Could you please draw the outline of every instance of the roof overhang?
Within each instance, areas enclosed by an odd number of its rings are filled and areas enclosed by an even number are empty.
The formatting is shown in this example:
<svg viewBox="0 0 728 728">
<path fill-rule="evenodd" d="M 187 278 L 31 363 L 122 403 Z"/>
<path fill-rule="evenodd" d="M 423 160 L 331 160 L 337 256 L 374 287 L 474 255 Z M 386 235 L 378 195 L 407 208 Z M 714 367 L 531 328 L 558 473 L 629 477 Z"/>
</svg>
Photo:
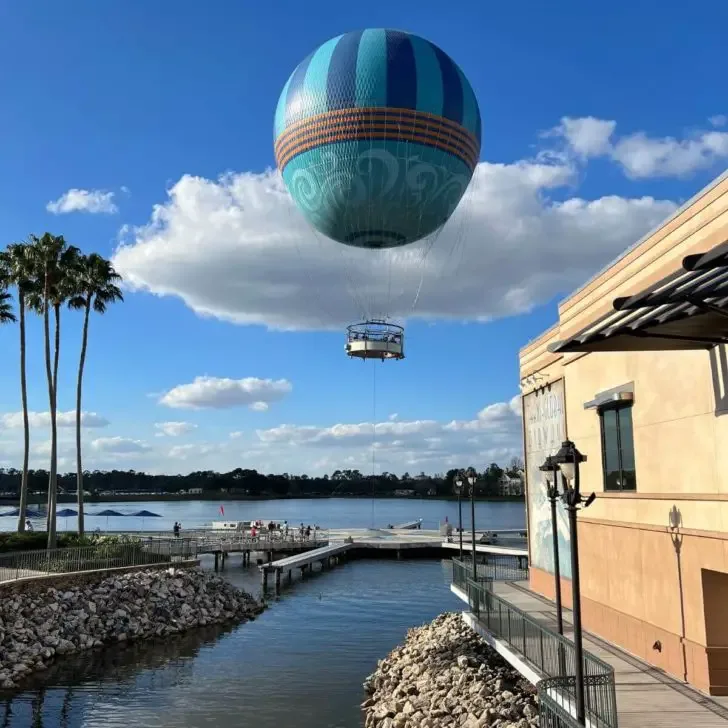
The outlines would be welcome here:
<svg viewBox="0 0 728 728">
<path fill-rule="evenodd" d="M 644 290 L 631 296 L 616 298 L 613 302 L 613 311 L 570 338 L 553 343 L 547 348 L 553 353 L 686 350 L 707 349 L 728 342 L 728 241 L 706 253 L 685 257 L 679 270 Z"/>
</svg>

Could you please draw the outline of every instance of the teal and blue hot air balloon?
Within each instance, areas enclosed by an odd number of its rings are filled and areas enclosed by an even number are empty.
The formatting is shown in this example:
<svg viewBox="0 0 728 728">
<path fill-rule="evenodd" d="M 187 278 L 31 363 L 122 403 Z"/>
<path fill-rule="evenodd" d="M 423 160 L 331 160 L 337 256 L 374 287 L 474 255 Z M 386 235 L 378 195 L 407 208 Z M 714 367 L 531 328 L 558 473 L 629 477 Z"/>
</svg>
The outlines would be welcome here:
<svg viewBox="0 0 728 728">
<path fill-rule="evenodd" d="M 369 29 L 343 34 L 321 45 L 296 68 L 282 90 L 275 116 L 275 152 L 277 163 L 293 200 L 316 230 L 338 242 L 364 248 L 390 248 L 415 242 L 437 231 L 451 216 L 467 188 L 479 158 L 481 139 L 481 116 L 472 86 L 452 59 L 437 46 L 411 33 L 386 29 Z"/>
</svg>

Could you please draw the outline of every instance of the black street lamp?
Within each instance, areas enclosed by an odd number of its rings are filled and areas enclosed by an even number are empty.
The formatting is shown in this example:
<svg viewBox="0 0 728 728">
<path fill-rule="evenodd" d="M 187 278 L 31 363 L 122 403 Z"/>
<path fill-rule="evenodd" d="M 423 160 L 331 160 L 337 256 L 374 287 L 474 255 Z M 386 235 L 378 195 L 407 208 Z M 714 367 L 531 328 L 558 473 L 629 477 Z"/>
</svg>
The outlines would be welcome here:
<svg viewBox="0 0 728 728">
<path fill-rule="evenodd" d="M 562 598 L 558 533 L 556 504 L 559 497 L 558 482 L 559 465 L 554 461 L 552 456 L 548 456 L 539 469 L 543 474 L 543 482 L 550 505 L 553 546 L 555 589 L 555 596 L 558 634 L 563 635 L 563 621 Z"/>
<path fill-rule="evenodd" d="M 457 473 L 453 482 L 453 487 L 458 499 L 458 512 L 459 550 L 459 556 L 461 563 L 463 558 L 463 540 L 462 517 L 462 503 L 461 499 L 464 485 L 461 473 Z"/>
<path fill-rule="evenodd" d="M 477 582 L 476 546 L 475 512 L 475 487 L 477 479 L 477 474 L 471 467 L 464 473 L 470 487 L 471 509 L 472 531 L 472 556 L 473 580 Z"/>
<path fill-rule="evenodd" d="M 581 618 L 581 603 L 577 523 L 577 512 L 582 507 L 588 507 L 596 497 L 594 493 L 584 499 L 580 491 L 580 464 L 586 461 L 587 457 L 580 452 L 572 441 L 565 439 L 560 449 L 552 459 L 560 468 L 563 479 L 564 490 L 562 498 L 567 510 L 569 522 L 572 580 L 572 604 L 574 636 L 576 705 L 577 719 L 581 725 L 585 725 L 585 693 L 583 663 L 583 636 Z"/>
</svg>

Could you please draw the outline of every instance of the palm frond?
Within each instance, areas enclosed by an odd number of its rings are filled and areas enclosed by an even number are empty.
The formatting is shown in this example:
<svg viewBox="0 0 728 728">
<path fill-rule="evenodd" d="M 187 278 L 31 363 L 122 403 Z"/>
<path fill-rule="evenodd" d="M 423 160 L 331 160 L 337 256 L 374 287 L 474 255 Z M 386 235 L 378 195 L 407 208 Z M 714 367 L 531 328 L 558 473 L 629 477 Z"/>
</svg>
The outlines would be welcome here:
<svg viewBox="0 0 728 728">
<path fill-rule="evenodd" d="M 17 321 L 16 317 L 13 311 L 11 294 L 4 290 L 0 292 L 0 324 L 12 323 Z"/>
</svg>

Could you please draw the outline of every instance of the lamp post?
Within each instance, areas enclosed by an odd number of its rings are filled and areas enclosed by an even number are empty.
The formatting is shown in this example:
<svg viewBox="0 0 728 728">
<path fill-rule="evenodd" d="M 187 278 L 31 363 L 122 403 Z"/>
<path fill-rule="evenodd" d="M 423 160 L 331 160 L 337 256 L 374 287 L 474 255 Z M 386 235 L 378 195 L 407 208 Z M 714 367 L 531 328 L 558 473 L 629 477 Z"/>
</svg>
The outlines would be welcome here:
<svg viewBox="0 0 728 728">
<path fill-rule="evenodd" d="M 583 637 L 581 619 L 581 603 L 577 523 L 577 513 L 580 507 L 588 507 L 596 497 L 594 492 L 584 500 L 580 491 L 580 464 L 586 461 L 587 457 L 580 452 L 572 441 L 565 439 L 560 449 L 552 459 L 560 468 L 563 479 L 564 490 L 562 498 L 567 510 L 569 522 L 572 580 L 572 604 L 574 636 L 576 705 L 577 719 L 581 725 L 585 725 L 585 692 L 583 668 Z"/>
<path fill-rule="evenodd" d="M 473 580 L 477 582 L 476 546 L 475 513 L 475 486 L 477 479 L 477 474 L 471 467 L 466 471 L 465 476 L 470 487 L 471 509 L 472 531 L 472 558 Z"/>
<path fill-rule="evenodd" d="M 458 499 L 458 512 L 459 550 L 459 556 L 461 563 L 463 558 L 463 543 L 462 520 L 462 503 L 461 499 L 463 490 L 463 483 L 462 474 L 458 472 L 453 482 L 453 487 Z"/>
<path fill-rule="evenodd" d="M 563 635 L 563 619 L 559 548 L 556 504 L 559 496 L 558 481 L 559 465 L 553 460 L 552 456 L 548 456 L 539 469 L 543 474 L 543 484 L 550 504 L 553 548 L 555 587 L 555 596 L 558 634 Z"/>
</svg>

